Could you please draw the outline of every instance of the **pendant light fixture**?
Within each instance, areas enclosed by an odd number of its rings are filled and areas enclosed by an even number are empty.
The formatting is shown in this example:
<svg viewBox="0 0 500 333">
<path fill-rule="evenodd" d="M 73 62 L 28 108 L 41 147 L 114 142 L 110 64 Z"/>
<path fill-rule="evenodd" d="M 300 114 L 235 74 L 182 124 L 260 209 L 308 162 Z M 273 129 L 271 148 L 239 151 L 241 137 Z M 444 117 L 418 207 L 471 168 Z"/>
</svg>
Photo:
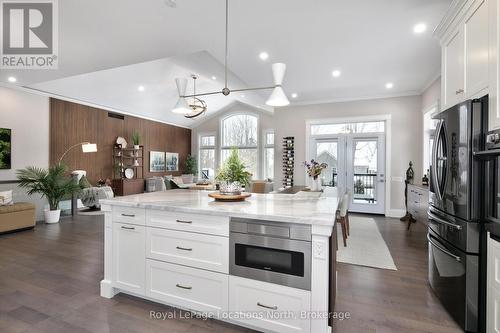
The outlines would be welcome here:
<svg viewBox="0 0 500 333">
<path fill-rule="evenodd" d="M 274 86 L 252 88 L 236 89 L 232 90 L 228 88 L 228 68 L 227 64 L 228 56 L 228 0 L 226 0 L 225 5 L 226 5 L 225 22 L 225 62 L 224 66 L 225 70 L 225 81 L 224 88 L 220 91 L 196 94 L 196 76 L 192 75 L 192 79 L 194 80 L 194 90 L 192 95 L 186 95 L 187 79 L 183 78 L 176 78 L 175 82 L 179 93 L 179 98 L 172 112 L 182 114 L 187 118 L 195 118 L 204 113 L 207 108 L 206 103 L 198 97 L 210 95 L 221 94 L 227 96 L 232 92 L 236 92 L 274 89 L 265 104 L 274 107 L 282 107 L 290 104 L 290 103 L 282 87 L 282 84 L 286 70 L 286 64 L 282 63 L 274 63 L 272 67 Z M 186 99 L 193 98 L 193 103 L 189 105 Z"/>
</svg>

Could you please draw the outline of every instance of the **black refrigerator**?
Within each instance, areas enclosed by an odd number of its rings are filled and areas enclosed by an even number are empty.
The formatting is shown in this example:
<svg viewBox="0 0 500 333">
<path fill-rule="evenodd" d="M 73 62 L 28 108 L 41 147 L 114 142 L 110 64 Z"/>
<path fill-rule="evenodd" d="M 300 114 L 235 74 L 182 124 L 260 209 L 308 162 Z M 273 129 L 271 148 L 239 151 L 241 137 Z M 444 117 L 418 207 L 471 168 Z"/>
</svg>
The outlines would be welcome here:
<svg viewBox="0 0 500 333">
<path fill-rule="evenodd" d="M 433 116 L 438 122 L 435 132 L 431 162 L 430 199 L 428 215 L 429 219 L 428 232 L 429 260 L 428 273 L 430 286 L 443 305 L 460 326 L 467 332 L 478 332 L 479 298 L 479 287 L 480 245 L 482 206 L 482 191 L 483 165 L 481 161 L 474 158 L 474 154 L 484 149 L 484 140 L 487 121 L 487 96 L 481 99 L 469 100 Z"/>
</svg>

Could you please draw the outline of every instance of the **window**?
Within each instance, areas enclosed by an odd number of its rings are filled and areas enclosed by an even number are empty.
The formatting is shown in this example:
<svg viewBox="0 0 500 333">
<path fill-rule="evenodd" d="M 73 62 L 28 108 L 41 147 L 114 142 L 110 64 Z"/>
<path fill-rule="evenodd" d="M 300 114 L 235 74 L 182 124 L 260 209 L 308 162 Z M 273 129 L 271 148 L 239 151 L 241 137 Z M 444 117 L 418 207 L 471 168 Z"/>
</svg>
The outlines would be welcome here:
<svg viewBox="0 0 500 333">
<path fill-rule="evenodd" d="M 311 125 L 311 135 L 319 135 L 338 134 L 361 133 L 381 133 L 385 131 L 385 121 L 374 121 L 372 122 L 343 123 L 319 124 Z"/>
<path fill-rule="evenodd" d="M 423 119 L 424 126 L 423 140 L 424 138 L 423 147 L 424 151 L 423 152 L 423 174 L 426 174 L 429 178 L 429 171 L 431 158 L 436 128 L 438 121 L 431 118 L 437 112 L 437 107 L 434 107 L 424 114 Z"/>
<path fill-rule="evenodd" d="M 215 150 L 216 144 L 215 135 L 200 135 L 199 138 L 199 176 L 203 179 L 213 179 L 215 174 Z"/>
<path fill-rule="evenodd" d="M 258 117 L 248 114 L 236 114 L 223 119 L 221 123 L 221 135 L 222 139 L 221 144 L 221 164 L 225 161 L 230 154 L 232 148 L 238 149 L 239 155 L 249 172 L 252 173 L 254 179 L 258 177 Z"/>
<path fill-rule="evenodd" d="M 275 137 L 274 132 L 270 131 L 265 132 L 264 151 L 264 178 L 267 179 L 273 179 L 274 177 L 274 155 L 275 150 L 274 147 Z"/>
</svg>

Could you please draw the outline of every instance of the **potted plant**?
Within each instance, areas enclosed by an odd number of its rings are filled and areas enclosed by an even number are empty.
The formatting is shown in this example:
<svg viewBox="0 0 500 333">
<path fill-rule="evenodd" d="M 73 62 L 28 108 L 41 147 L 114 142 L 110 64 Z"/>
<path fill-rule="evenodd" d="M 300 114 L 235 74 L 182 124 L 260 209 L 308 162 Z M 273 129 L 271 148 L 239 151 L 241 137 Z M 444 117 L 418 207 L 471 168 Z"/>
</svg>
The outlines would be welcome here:
<svg viewBox="0 0 500 333">
<path fill-rule="evenodd" d="M 195 181 L 194 179 L 197 174 L 197 160 L 194 156 L 189 154 L 186 159 L 185 164 L 185 173 L 186 174 L 182 175 L 184 183 L 192 183 Z"/>
<path fill-rule="evenodd" d="M 69 177 L 65 176 L 66 168 L 63 164 L 58 164 L 48 169 L 49 170 L 32 166 L 17 171 L 17 177 L 20 182 L 19 187 L 28 189 L 27 190 L 28 195 L 39 194 L 43 197 L 47 198 L 49 205 L 49 209 L 44 211 L 46 223 L 59 223 L 60 215 L 59 203 L 65 196 L 70 195 L 80 190 L 80 186 Z"/>
<path fill-rule="evenodd" d="M 304 162 L 304 166 L 306 167 L 309 177 L 312 178 L 311 189 L 311 191 L 320 191 L 321 189 L 321 181 L 319 178 L 323 170 L 327 168 L 329 166 L 325 163 L 319 163 L 313 159 L 309 162 Z"/>
<path fill-rule="evenodd" d="M 134 146 L 134 150 L 139 150 L 140 148 L 140 135 L 138 131 L 136 129 L 133 133 L 131 138 Z"/>
<path fill-rule="evenodd" d="M 218 171 L 218 172 L 215 178 L 219 183 L 220 189 L 220 194 L 228 194 L 232 195 L 236 194 L 240 194 L 242 186 L 248 186 L 250 182 L 251 177 L 251 173 L 247 172 L 245 166 L 240 159 L 237 149 L 233 148 L 229 157 L 228 158 Z"/>
</svg>

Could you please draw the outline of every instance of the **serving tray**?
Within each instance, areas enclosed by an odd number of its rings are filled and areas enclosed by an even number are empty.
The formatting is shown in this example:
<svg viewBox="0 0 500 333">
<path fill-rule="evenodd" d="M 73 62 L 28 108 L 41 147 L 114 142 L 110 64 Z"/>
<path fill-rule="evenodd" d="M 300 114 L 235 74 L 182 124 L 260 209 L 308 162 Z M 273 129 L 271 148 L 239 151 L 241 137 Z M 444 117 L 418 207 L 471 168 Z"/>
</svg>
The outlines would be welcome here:
<svg viewBox="0 0 500 333">
<path fill-rule="evenodd" d="M 218 192 L 212 192 L 214 193 L 209 193 L 208 196 L 215 199 L 216 201 L 231 202 L 243 201 L 247 198 L 251 196 L 251 193 L 244 192 L 238 195 L 229 195 L 221 194 Z"/>
</svg>

